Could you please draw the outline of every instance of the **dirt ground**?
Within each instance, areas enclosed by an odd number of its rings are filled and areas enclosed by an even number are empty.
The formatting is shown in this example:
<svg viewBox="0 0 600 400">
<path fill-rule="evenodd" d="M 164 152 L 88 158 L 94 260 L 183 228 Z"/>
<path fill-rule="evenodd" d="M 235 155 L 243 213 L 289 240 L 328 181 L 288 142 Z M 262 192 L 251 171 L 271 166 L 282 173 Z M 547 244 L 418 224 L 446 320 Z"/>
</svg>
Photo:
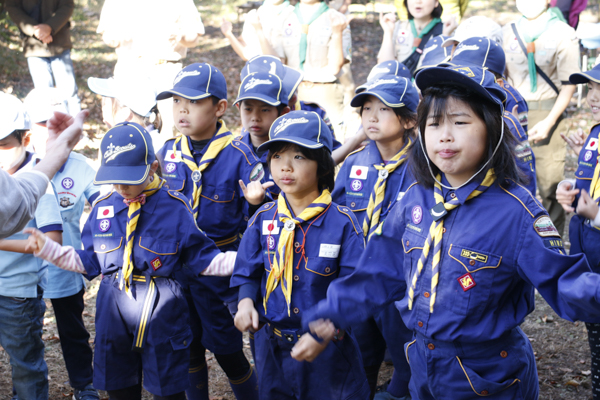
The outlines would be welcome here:
<svg viewBox="0 0 600 400">
<path fill-rule="evenodd" d="M 530 339 L 536 354 L 540 387 L 540 400 L 562 399 L 576 400 L 591 399 L 590 358 L 585 327 L 581 322 L 573 323 L 560 319 L 540 296 L 536 296 L 536 309 L 521 326 Z M 75 46 L 73 56 L 83 107 L 90 109 L 91 115 L 86 125 L 87 138 L 77 150 L 95 159 L 99 140 L 105 132 L 102 122 L 99 97 L 89 92 L 85 81 L 89 76 L 110 77 L 116 59 L 113 50 L 105 47 L 95 32 L 103 0 L 76 0 L 77 8 L 73 18 L 72 29 Z M 227 44 L 218 28 L 220 17 L 224 15 L 235 21 L 234 6 L 244 1 L 230 1 L 224 2 L 197 1 L 206 27 L 206 34 L 200 46 L 189 51 L 186 62 L 209 62 L 220 68 L 227 78 L 229 99 L 236 98 L 239 73 L 243 63 Z M 4 15 L 0 15 L 0 89 L 23 98 L 32 87 L 25 60 L 20 51 L 17 30 Z M 364 13 L 356 7 L 351 24 L 353 36 L 353 57 L 352 70 L 356 84 L 364 83 L 371 67 L 375 64 L 382 33 L 376 18 L 373 14 Z M 72 394 L 63 361 L 52 306 L 48 300 L 43 336 L 46 346 L 46 359 L 49 368 L 50 400 L 69 398 Z M 470 15 L 489 15 L 503 24 L 514 16 L 514 1 L 482 1 L 471 1 Z M 234 399 L 226 377 L 211 354 L 207 353 L 209 364 L 211 399 Z M 89 343 L 93 346 L 95 301 L 98 282 L 93 280 L 88 286 L 84 319 L 92 337 Z M 9 359 L 0 347 L 0 400 L 12 397 Z M 573 102 L 571 109 L 572 118 L 571 129 L 581 128 L 588 132 L 591 125 L 589 109 L 585 105 L 578 110 Z M 226 124 L 235 132 L 240 130 L 239 113 L 233 108 L 225 116 Z M 393 367 L 383 363 L 379 383 L 383 383 L 391 377 Z M 569 151 L 566 173 L 572 177 L 576 164 L 575 155 Z M 393 8 L 390 1 L 377 2 L 377 11 Z M 590 12 L 598 17 L 597 1 L 589 1 L 596 6 Z M 246 337 L 245 348 L 248 359 L 252 359 Z M 233 24 L 239 33 L 242 24 Z M 151 398 L 146 392 L 144 398 Z M 372 9 L 372 2 L 367 11 Z"/>
</svg>

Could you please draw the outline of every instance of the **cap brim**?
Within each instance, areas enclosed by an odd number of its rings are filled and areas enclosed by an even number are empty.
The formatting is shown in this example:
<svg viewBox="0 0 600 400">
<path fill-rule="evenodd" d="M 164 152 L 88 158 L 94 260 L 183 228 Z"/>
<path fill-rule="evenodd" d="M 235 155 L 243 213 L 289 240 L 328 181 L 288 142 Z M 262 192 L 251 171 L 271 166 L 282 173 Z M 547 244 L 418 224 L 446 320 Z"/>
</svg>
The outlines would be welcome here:
<svg viewBox="0 0 600 400">
<path fill-rule="evenodd" d="M 308 140 L 301 138 L 296 138 L 285 137 L 279 138 L 272 139 L 264 143 L 257 148 L 257 152 L 262 152 L 267 150 L 271 147 L 273 143 L 278 142 L 287 142 L 295 144 L 301 147 L 304 147 L 312 149 L 317 149 L 322 147 L 326 147 L 324 143 L 318 143 Z"/>
<path fill-rule="evenodd" d="M 88 86 L 91 91 L 102 96 L 116 98 L 117 96 L 117 88 L 113 79 L 109 79 L 90 77 L 87 81 Z"/>
<path fill-rule="evenodd" d="M 438 84 L 456 84 L 470 89 L 497 104 L 497 100 L 483 87 L 474 80 L 466 76 L 461 73 L 447 68 L 439 67 L 432 67 L 421 70 L 415 77 L 415 82 L 420 91 L 422 92 L 429 87 Z M 494 91 L 501 101 L 501 99 L 506 99 L 506 95 L 502 89 L 498 91 Z"/>
<path fill-rule="evenodd" d="M 95 185 L 110 184 L 137 185 L 142 184 L 148 177 L 151 165 L 150 164 L 146 166 L 129 166 L 124 168 L 123 166 L 100 166 L 96 174 L 94 181 Z"/>
<path fill-rule="evenodd" d="M 244 100 L 256 100 L 261 101 L 272 106 L 278 106 L 283 103 L 282 102 L 267 96 L 265 96 L 261 97 L 257 95 L 249 95 L 245 96 L 241 96 L 234 102 L 234 106 Z"/>
<path fill-rule="evenodd" d="M 389 98 L 387 100 L 381 92 L 365 90 L 355 96 L 351 101 L 350 105 L 353 107 L 358 107 L 362 106 L 368 95 L 373 96 L 378 98 L 382 102 L 389 107 L 393 108 L 397 108 L 405 106 L 405 103 L 392 103 Z"/>
<path fill-rule="evenodd" d="M 600 70 L 596 70 L 592 69 L 592 70 L 584 72 L 571 74 L 569 78 L 570 83 L 575 84 L 583 84 L 592 81 L 596 83 L 600 83 Z"/>
<path fill-rule="evenodd" d="M 442 42 L 441 47 L 448 47 L 454 45 L 456 42 L 456 44 L 460 43 L 460 40 L 458 40 L 453 36 L 446 39 Z"/>
<path fill-rule="evenodd" d="M 171 97 L 175 95 L 191 100 L 197 100 L 205 98 L 210 96 L 213 94 L 200 91 L 196 90 L 182 87 L 183 88 L 176 88 L 159 93 L 156 97 L 156 100 L 163 100 Z"/>
<path fill-rule="evenodd" d="M 8 128 L 8 129 L 5 127 L 0 127 L 0 140 L 2 140 L 9 136 L 15 130 Z"/>
</svg>

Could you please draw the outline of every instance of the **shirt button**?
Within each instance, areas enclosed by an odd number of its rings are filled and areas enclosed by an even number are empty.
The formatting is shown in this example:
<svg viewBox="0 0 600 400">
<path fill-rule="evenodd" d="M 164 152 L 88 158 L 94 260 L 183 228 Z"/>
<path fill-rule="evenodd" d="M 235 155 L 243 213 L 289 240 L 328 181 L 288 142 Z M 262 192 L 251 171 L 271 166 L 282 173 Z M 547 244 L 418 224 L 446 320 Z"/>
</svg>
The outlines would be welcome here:
<svg viewBox="0 0 600 400">
<path fill-rule="evenodd" d="M 355 207 L 356 205 L 355 201 L 354 203 L 353 201 L 350 205 L 351 207 Z"/>
<path fill-rule="evenodd" d="M 183 343 L 184 346 L 187 346 L 187 340 L 184 340 Z"/>
<path fill-rule="evenodd" d="M 434 344 L 430 343 L 427 345 L 427 346 L 429 350 L 434 350 L 435 348 Z"/>
<path fill-rule="evenodd" d="M 299 313 L 299 309 L 298 308 L 294 308 L 293 311 L 294 314 L 298 314 Z"/>
<path fill-rule="evenodd" d="M 406 242 L 406 246 L 409 246 L 410 243 L 408 239 Z"/>
<path fill-rule="evenodd" d="M 454 199 L 455 197 L 456 199 L 456 195 L 453 191 L 451 194 L 450 192 L 450 197 Z"/>
<path fill-rule="evenodd" d="M 506 351 L 501 351 L 500 355 L 501 355 L 502 358 L 506 358 L 508 354 L 507 353 Z"/>
<path fill-rule="evenodd" d="M 301 245 L 300 244 L 299 242 L 295 242 L 294 245 L 295 248 L 297 248 Z"/>
<path fill-rule="evenodd" d="M 446 233 L 446 229 L 445 227 L 442 229 L 442 233 Z"/>
<path fill-rule="evenodd" d="M 214 198 L 216 200 L 220 199 L 219 198 L 219 196 L 218 195 L 214 195 L 213 199 Z"/>
<path fill-rule="evenodd" d="M 244 221 L 248 221 L 249 219 L 248 215 L 247 217 L 246 215 L 244 218 Z"/>
<path fill-rule="evenodd" d="M 429 292 L 425 292 L 424 295 L 425 298 L 429 298 L 430 297 L 430 293 Z"/>
<path fill-rule="evenodd" d="M 419 327 L 423 327 L 423 322 L 419 321 L 418 324 Z"/>
<path fill-rule="evenodd" d="M 580 170 L 579 175 L 582 175 L 583 173 L 583 171 L 581 171 Z"/>
<path fill-rule="evenodd" d="M 481 395 L 486 396 L 490 393 L 486 390 L 483 390 L 481 393 Z"/>
<path fill-rule="evenodd" d="M 298 275 L 294 275 L 293 280 L 297 282 L 298 280 L 299 282 L 299 278 L 300 279 Z"/>
<path fill-rule="evenodd" d="M 328 273 L 332 270 L 331 269 L 330 267 L 326 267 L 325 270 L 326 273 Z"/>
<path fill-rule="evenodd" d="M 105 243 L 104 245 L 103 243 L 100 247 L 101 250 L 104 250 L 106 247 Z"/>
<path fill-rule="evenodd" d="M 470 260 L 469 263 L 472 267 L 473 266 L 476 264 L 475 260 Z"/>
</svg>

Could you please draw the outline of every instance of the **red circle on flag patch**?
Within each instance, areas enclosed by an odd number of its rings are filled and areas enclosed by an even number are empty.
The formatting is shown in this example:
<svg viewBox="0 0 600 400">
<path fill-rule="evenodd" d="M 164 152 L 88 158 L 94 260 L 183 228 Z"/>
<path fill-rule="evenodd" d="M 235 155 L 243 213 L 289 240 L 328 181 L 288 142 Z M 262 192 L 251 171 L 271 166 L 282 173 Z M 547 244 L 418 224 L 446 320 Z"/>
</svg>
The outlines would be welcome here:
<svg viewBox="0 0 600 400">
<path fill-rule="evenodd" d="M 272 231 L 274 228 L 273 224 L 269 224 L 268 227 L 268 231 Z"/>
<path fill-rule="evenodd" d="M 175 153 L 171 154 L 171 159 L 174 159 L 175 158 L 175 154 L 173 154 Z"/>
<path fill-rule="evenodd" d="M 109 214 L 109 210 L 107 209 L 106 208 L 103 212 L 103 215 L 108 215 Z"/>
<path fill-rule="evenodd" d="M 359 168 L 356 172 L 356 175 L 360 176 L 362 174 L 362 170 L 360 169 Z"/>
</svg>

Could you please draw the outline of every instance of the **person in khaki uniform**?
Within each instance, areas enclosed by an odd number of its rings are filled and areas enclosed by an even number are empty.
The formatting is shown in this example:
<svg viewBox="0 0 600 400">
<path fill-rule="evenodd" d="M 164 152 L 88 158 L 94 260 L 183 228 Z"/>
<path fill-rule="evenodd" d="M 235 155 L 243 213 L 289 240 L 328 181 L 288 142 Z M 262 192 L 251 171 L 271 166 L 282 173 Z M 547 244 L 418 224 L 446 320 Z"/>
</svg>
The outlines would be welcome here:
<svg viewBox="0 0 600 400">
<path fill-rule="evenodd" d="M 551 0 L 517 0 L 517 7 L 523 15 L 520 19 L 503 27 L 504 49 L 506 56 L 506 75 L 508 80 L 522 95 L 528 104 L 529 141 L 532 143 L 537 165 L 536 171 L 538 187 L 542 202 L 560 233 L 564 232 L 565 214 L 555 196 L 557 185 L 564 177 L 566 146 L 559 133 L 566 128 L 563 115 L 577 87 L 569 82 L 569 76 L 580 71 L 578 62 L 579 58 L 579 48 L 574 30 L 562 20 L 559 9 L 547 8 Z M 549 84 L 540 73 L 529 73 L 536 70 L 535 63 L 545 73 L 555 87 Z M 527 57 L 522 49 L 522 45 L 529 49 Z"/>
</svg>

